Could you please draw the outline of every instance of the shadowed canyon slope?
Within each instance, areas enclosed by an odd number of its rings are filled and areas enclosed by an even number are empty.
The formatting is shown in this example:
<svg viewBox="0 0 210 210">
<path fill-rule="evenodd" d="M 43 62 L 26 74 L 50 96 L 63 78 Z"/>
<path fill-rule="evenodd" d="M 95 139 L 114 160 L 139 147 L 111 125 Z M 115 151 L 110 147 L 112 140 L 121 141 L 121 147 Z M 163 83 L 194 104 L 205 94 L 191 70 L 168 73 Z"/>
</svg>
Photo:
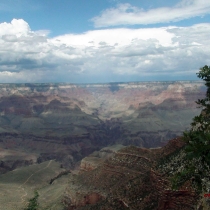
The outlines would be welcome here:
<svg viewBox="0 0 210 210">
<path fill-rule="evenodd" d="M 148 148 L 162 146 L 171 138 L 181 135 L 182 131 L 188 128 L 192 119 L 200 110 L 196 108 L 195 100 L 201 97 L 205 92 L 203 83 L 199 82 L 143 82 L 139 83 L 121 83 L 99 84 L 85 84 L 81 85 L 65 84 L 0 84 L 0 154 L 1 160 L 0 167 L 1 173 L 21 166 L 53 159 L 59 160 L 66 167 L 72 167 L 76 162 L 92 152 L 108 145 L 118 144 L 142 146 Z"/>
</svg>

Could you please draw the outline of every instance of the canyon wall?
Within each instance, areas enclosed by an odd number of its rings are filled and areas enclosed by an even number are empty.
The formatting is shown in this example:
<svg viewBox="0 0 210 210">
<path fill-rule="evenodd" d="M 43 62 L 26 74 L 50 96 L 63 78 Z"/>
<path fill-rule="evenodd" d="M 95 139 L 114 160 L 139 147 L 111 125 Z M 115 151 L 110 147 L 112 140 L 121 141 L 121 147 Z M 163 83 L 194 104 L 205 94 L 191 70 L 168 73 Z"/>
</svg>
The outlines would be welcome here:
<svg viewBox="0 0 210 210">
<path fill-rule="evenodd" d="M 0 84 L 0 138 L 1 162 L 0 167 L 1 171 L 11 170 L 21 165 L 34 163 L 54 159 L 58 160 L 66 167 L 72 168 L 75 163 L 94 151 L 106 146 L 115 144 L 132 145 L 149 148 L 163 146 L 168 140 L 177 136 L 181 135 L 183 131 L 189 128 L 192 118 L 200 112 L 196 105 L 195 101 L 204 96 L 205 91 L 203 82 L 189 81 L 179 81 L 175 82 L 150 82 L 95 84 L 79 84 L 81 85 L 70 84 Z"/>
</svg>

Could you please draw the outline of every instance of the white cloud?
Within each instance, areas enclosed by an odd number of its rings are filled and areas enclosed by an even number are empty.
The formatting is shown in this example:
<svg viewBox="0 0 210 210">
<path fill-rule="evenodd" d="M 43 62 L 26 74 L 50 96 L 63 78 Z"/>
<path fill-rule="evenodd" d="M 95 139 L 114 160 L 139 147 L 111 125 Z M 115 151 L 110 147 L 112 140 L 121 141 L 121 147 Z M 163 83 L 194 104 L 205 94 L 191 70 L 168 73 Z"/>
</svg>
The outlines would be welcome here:
<svg viewBox="0 0 210 210">
<path fill-rule="evenodd" d="M 0 23 L 0 82 L 80 82 L 99 82 L 129 80 L 148 80 L 161 77 L 166 80 L 171 78 L 173 79 L 192 78 L 194 74 L 201 66 L 210 64 L 210 45 L 209 40 L 210 28 L 210 24 L 199 24 L 188 27 L 170 27 L 139 29 L 126 29 L 124 28 L 88 31 L 82 34 L 67 34 L 52 38 L 47 37 L 47 32 L 40 32 L 32 31 L 27 23 L 23 20 L 14 20 L 10 23 Z"/>
<path fill-rule="evenodd" d="M 181 0 L 178 4 L 173 7 L 163 7 L 146 10 L 141 8 L 135 7 L 128 3 L 122 4 L 118 4 L 116 8 L 112 8 L 104 10 L 100 15 L 91 19 L 94 23 L 95 27 L 104 27 L 122 25 L 131 25 L 140 24 L 145 25 L 150 24 L 163 23 L 174 22 L 194 17 L 201 16 L 208 14 L 210 14 L 210 1 L 206 0 Z"/>
<path fill-rule="evenodd" d="M 22 19 L 14 19 L 9 23 L 5 22 L 0 24 L 0 35 L 13 35 L 17 36 L 26 35 L 29 33 L 30 33 L 30 28 L 27 22 L 26 22 Z"/>
<path fill-rule="evenodd" d="M 100 47 L 100 43 L 103 42 L 107 44 L 108 45 L 114 46 L 116 43 L 121 46 L 129 45 L 131 42 L 135 42 L 135 39 L 145 40 L 152 39 L 158 39 L 161 45 L 170 45 L 171 43 L 171 39 L 175 36 L 171 33 L 167 33 L 166 28 L 159 28 L 137 29 L 133 29 L 119 28 L 117 29 L 111 29 L 99 30 L 89 31 L 83 34 L 69 34 L 62 36 L 57 37 L 53 39 L 53 40 L 59 44 L 59 42 L 64 43 L 67 45 L 73 46 L 77 47 L 88 46 Z M 172 28 L 174 27 L 169 27 Z"/>
</svg>

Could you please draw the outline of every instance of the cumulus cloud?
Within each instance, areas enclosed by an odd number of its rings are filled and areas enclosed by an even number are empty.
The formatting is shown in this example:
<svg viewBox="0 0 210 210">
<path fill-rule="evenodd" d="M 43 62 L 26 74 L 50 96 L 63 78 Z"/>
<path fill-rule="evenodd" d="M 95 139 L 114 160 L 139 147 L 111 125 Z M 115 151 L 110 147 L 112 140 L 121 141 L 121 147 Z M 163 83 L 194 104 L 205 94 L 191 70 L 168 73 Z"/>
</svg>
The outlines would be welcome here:
<svg viewBox="0 0 210 210">
<path fill-rule="evenodd" d="M 210 2 L 206 0 L 182 0 L 173 7 L 162 7 L 146 10 L 133 6 L 128 3 L 122 4 L 118 4 L 117 7 L 104 10 L 100 15 L 91 19 L 94 23 L 94 27 L 104 27 L 122 25 L 130 25 L 141 24 L 143 25 L 161 23 L 176 22 L 182 20 L 198 16 L 203 16 L 210 13 Z"/>
<path fill-rule="evenodd" d="M 136 29 L 129 29 L 123 28 L 88 31 L 81 34 L 67 34 L 51 38 L 47 37 L 48 31 L 32 31 L 28 23 L 21 19 L 17 20 L 15 19 L 10 23 L 0 23 L 0 82 L 104 82 L 117 81 L 140 80 L 158 80 L 162 78 L 164 80 L 171 79 L 191 79 L 197 70 L 202 66 L 210 63 L 210 45 L 209 40 L 210 28 L 210 24 L 199 24 L 187 27 L 171 27 Z"/>
</svg>

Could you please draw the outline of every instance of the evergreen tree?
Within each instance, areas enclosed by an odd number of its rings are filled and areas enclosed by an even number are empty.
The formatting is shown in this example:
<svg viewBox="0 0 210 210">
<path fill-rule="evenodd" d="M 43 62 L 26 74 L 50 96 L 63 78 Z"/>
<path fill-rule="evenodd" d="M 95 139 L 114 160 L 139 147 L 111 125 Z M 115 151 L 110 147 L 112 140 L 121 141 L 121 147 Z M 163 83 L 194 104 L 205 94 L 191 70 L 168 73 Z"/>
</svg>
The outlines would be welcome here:
<svg viewBox="0 0 210 210">
<path fill-rule="evenodd" d="M 186 154 L 184 162 L 185 162 L 183 170 L 174 176 L 172 182 L 175 189 L 182 184 L 188 180 L 190 180 L 194 183 L 196 188 L 199 192 L 204 191 L 208 191 L 210 190 L 207 185 L 210 181 L 210 66 L 205 65 L 204 67 L 200 68 L 200 70 L 197 74 L 197 76 L 205 81 L 205 85 L 207 89 L 205 99 L 199 99 L 196 102 L 202 110 L 200 115 L 193 118 L 192 126 L 190 130 L 184 133 L 183 139 L 186 143 L 185 152 Z"/>
</svg>

